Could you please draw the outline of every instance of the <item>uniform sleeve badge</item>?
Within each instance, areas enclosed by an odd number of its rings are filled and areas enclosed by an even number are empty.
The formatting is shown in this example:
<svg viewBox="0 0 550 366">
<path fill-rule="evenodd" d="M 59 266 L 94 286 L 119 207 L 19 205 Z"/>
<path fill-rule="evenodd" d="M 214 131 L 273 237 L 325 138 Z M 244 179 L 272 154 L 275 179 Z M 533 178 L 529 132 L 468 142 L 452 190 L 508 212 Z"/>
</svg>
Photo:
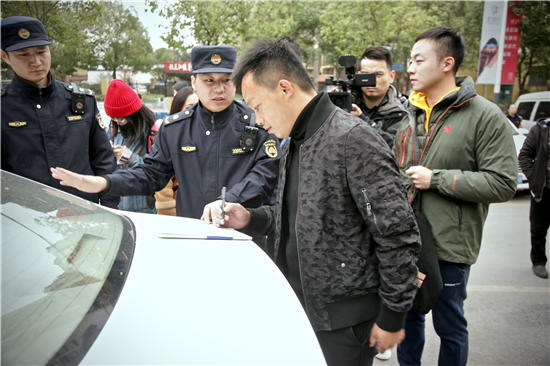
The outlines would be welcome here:
<svg viewBox="0 0 550 366">
<path fill-rule="evenodd" d="M 263 144 L 266 154 L 271 158 L 276 158 L 278 155 L 277 144 L 275 140 L 268 140 Z"/>
<path fill-rule="evenodd" d="M 98 120 L 99 125 L 101 128 L 101 129 L 105 130 L 105 127 L 102 121 L 102 118 L 100 113 L 99 112 L 96 116 L 97 122 Z"/>
</svg>

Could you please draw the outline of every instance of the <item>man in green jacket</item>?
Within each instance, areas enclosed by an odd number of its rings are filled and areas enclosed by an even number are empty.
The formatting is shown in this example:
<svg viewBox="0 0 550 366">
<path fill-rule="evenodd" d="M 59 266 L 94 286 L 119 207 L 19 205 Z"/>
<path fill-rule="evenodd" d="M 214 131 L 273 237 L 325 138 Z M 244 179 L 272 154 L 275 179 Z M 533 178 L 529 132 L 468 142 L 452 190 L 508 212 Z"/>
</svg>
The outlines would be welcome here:
<svg viewBox="0 0 550 366">
<path fill-rule="evenodd" d="M 477 259 L 481 245 L 483 225 L 487 216 L 489 203 L 506 201 L 513 197 L 517 183 L 517 157 L 511 132 L 504 116 L 497 106 L 477 95 L 471 77 L 456 77 L 456 73 L 464 57 L 465 45 L 463 37 L 450 27 L 436 27 L 426 31 L 416 38 L 408 70 L 414 93 L 410 96 L 408 106 L 410 117 L 403 120 L 396 135 L 394 152 L 407 188 L 411 203 L 414 191 L 422 193 L 421 210 L 431 225 L 444 287 L 432 310 L 434 327 L 441 341 L 438 365 L 466 365 L 468 353 L 468 332 L 463 306 L 470 267 Z M 405 341 L 398 346 L 398 357 L 400 365 L 420 365 L 424 341 L 424 316 L 412 309 L 407 316 Z"/>
</svg>

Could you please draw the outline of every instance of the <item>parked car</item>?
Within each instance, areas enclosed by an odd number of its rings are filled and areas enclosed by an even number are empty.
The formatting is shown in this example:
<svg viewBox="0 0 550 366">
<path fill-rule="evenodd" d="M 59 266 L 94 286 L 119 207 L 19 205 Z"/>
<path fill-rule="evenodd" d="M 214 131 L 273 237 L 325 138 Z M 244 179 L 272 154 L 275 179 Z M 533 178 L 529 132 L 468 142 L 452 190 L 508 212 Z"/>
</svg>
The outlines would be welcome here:
<svg viewBox="0 0 550 366">
<path fill-rule="evenodd" d="M 523 119 L 521 123 L 522 127 L 528 130 L 541 118 L 550 116 L 550 91 L 543 91 L 545 92 L 530 93 L 519 96 L 515 103 L 518 108 L 517 112 Z"/>
<path fill-rule="evenodd" d="M 258 364 L 326 364 L 314 332 L 300 303 L 283 275 L 265 253 L 245 235 L 234 230 L 217 228 L 198 220 L 111 210 L 42 184 L 2 171 L 1 176 L 2 278 L 1 365 L 111 365 Z"/>
<path fill-rule="evenodd" d="M 514 124 L 508 119 L 507 119 L 510 126 L 512 128 L 513 138 L 517 154 L 518 156 L 521 149 L 526 138 L 526 134 L 529 132 L 522 128 L 516 128 Z M 525 174 L 521 170 L 518 163 L 518 181 L 517 190 L 520 191 L 529 189 L 528 180 Z"/>
</svg>

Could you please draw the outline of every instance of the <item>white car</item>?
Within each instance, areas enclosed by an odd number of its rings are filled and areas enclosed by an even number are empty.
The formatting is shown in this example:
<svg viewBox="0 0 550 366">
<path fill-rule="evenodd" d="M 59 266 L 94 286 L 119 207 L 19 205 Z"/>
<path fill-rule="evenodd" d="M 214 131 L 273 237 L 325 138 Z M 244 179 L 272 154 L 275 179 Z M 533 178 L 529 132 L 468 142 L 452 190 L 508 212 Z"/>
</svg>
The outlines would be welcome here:
<svg viewBox="0 0 550 366">
<path fill-rule="evenodd" d="M 519 128 L 521 129 L 516 128 L 514 124 L 508 119 L 507 119 L 510 126 L 512 130 L 514 142 L 517 154 L 518 156 L 528 133 L 527 129 Z M 517 190 L 520 191 L 529 189 L 528 180 L 526 176 L 521 170 L 518 163 L 518 181 Z"/>
<path fill-rule="evenodd" d="M 540 118 L 546 117 L 550 117 L 550 91 L 543 91 L 545 92 L 528 93 L 519 96 L 515 103 L 518 109 L 517 114 L 523 117 L 521 124 L 525 129 L 530 130 Z"/>
<path fill-rule="evenodd" d="M 245 235 L 231 229 L 220 229 L 197 220 L 110 210 L 42 184 L 1 171 L 2 249 L 2 334 L 1 357 L 3 365 L 206 365 L 219 364 L 260 365 L 264 364 L 321 365 L 326 364 L 315 334 L 299 301 L 285 278 L 268 256 Z"/>
</svg>

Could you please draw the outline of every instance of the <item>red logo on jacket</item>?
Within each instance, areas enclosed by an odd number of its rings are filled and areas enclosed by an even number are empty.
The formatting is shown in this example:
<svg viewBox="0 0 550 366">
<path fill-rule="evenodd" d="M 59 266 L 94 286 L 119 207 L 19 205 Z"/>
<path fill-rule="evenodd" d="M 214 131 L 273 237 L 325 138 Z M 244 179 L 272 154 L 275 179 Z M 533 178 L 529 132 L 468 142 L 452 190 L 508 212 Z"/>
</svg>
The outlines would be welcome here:
<svg viewBox="0 0 550 366">
<path fill-rule="evenodd" d="M 449 126 L 445 126 L 443 129 L 444 132 L 449 132 L 451 131 L 451 127 Z"/>
</svg>

